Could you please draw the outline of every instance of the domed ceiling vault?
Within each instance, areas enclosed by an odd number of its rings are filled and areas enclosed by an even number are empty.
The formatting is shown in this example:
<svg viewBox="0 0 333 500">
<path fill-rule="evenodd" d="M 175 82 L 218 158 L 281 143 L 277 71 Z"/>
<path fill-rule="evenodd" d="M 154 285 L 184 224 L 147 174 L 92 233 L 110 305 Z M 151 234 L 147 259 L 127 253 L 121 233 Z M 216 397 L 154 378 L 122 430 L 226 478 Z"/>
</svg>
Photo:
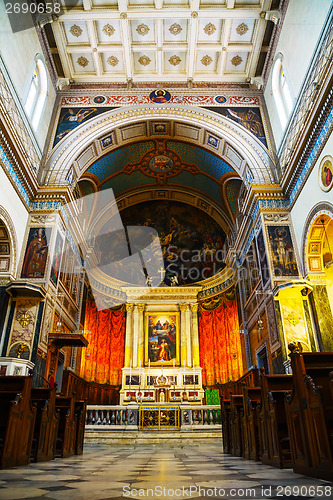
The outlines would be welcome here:
<svg viewBox="0 0 333 500">
<path fill-rule="evenodd" d="M 82 178 L 92 180 L 96 190 L 112 188 L 116 197 L 129 193 L 145 186 L 149 188 L 154 187 L 178 188 L 200 193 L 205 196 L 207 200 L 212 200 L 223 210 L 232 221 L 236 212 L 236 201 L 241 182 L 238 176 L 230 165 L 220 158 L 213 154 L 189 143 L 172 140 L 151 140 L 131 144 L 117 149 L 106 155 L 88 168 Z"/>
</svg>

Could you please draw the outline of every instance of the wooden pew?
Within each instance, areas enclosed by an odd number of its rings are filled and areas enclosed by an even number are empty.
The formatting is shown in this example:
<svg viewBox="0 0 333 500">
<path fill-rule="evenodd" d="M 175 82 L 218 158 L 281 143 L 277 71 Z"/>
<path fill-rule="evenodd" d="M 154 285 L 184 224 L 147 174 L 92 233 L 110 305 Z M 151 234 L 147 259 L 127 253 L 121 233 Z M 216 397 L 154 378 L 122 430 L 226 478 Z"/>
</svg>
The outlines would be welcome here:
<svg viewBox="0 0 333 500">
<path fill-rule="evenodd" d="M 83 452 L 84 436 L 86 417 L 86 401 L 75 401 L 75 414 L 76 424 L 75 447 L 75 454 L 80 456 Z"/>
<path fill-rule="evenodd" d="M 56 457 L 66 457 L 74 455 L 75 451 L 76 428 L 75 407 L 75 401 L 74 397 L 57 396 L 55 402 L 55 407 L 59 414 L 59 422 L 56 443 Z"/>
<path fill-rule="evenodd" d="M 332 480 L 333 476 L 333 401 L 331 372 L 333 368 L 333 352 L 307 353 L 301 353 L 300 349 L 294 344 L 289 344 L 289 348 L 294 380 L 292 391 L 286 398 L 286 407 L 291 444 L 294 472 L 326 480 Z"/>
<path fill-rule="evenodd" d="M 242 419 L 244 410 L 243 399 L 243 395 L 231 395 L 230 401 L 231 411 L 231 416 L 230 420 L 231 426 L 231 454 L 234 456 L 243 456 L 243 443 L 244 439 L 242 429 Z"/>
<path fill-rule="evenodd" d="M 33 440 L 31 455 L 32 461 L 37 462 L 51 460 L 55 458 L 55 450 L 59 419 L 59 414 L 55 411 L 56 389 L 55 387 L 53 388 L 32 388 L 31 398 L 37 409 Z"/>
<path fill-rule="evenodd" d="M 260 459 L 262 463 L 280 468 L 291 467 L 292 463 L 290 444 L 285 406 L 285 394 L 292 390 L 292 375 L 266 375 L 262 372 L 260 376 L 261 394 L 261 402 L 257 410 L 260 447 Z"/>
<path fill-rule="evenodd" d="M 26 465 L 30 463 L 30 458 L 36 413 L 36 407 L 32 406 L 31 395 L 32 376 L 2 376 L 0 380 L 0 468 L 6 468 L 21 465 Z"/>
<path fill-rule="evenodd" d="M 242 421 L 244 440 L 244 456 L 245 458 L 257 461 L 260 459 L 259 450 L 260 449 L 259 442 L 258 420 L 257 413 L 257 408 L 259 407 L 261 400 L 261 387 L 245 387 L 241 390 L 243 391 L 244 407 L 244 415 Z"/>
<path fill-rule="evenodd" d="M 230 399 L 221 399 L 221 417 L 222 425 L 223 447 L 223 453 L 227 454 L 231 454 L 231 424 L 230 420 L 231 416 L 231 412 Z"/>
</svg>

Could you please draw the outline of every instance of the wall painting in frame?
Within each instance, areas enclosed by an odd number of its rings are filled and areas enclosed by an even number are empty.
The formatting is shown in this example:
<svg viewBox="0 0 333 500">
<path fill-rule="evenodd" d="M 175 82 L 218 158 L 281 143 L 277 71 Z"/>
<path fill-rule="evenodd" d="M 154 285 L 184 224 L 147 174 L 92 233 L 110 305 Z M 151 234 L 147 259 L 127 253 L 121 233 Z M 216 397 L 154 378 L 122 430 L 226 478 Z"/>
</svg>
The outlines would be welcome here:
<svg viewBox="0 0 333 500">
<path fill-rule="evenodd" d="M 148 359 L 150 362 L 151 366 L 159 366 L 163 363 L 164 366 L 172 366 L 175 359 L 175 364 L 179 366 L 179 313 L 175 312 L 150 312 L 145 315 L 146 322 L 145 355 L 145 364 L 148 365 Z"/>
<path fill-rule="evenodd" d="M 274 278 L 278 279 L 282 277 L 298 277 L 299 275 L 295 251 L 292 239 L 290 226 L 286 225 L 270 225 L 266 226 L 267 230 L 272 267 Z"/>
</svg>

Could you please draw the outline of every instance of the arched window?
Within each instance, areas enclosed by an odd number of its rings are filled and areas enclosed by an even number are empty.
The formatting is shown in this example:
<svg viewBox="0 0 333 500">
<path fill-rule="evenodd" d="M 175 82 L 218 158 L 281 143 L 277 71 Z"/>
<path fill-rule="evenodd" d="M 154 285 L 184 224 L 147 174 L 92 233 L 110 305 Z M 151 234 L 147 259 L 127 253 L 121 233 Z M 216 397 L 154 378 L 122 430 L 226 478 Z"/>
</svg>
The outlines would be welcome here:
<svg viewBox="0 0 333 500">
<path fill-rule="evenodd" d="M 46 68 L 41 56 L 38 53 L 36 56 L 31 78 L 25 103 L 24 107 L 33 129 L 36 131 L 40 122 L 46 99 L 48 87 L 48 82 Z"/>
<path fill-rule="evenodd" d="M 273 66 L 272 75 L 272 91 L 279 118 L 281 123 L 282 127 L 286 126 L 287 122 L 293 108 L 293 100 L 285 69 L 283 63 L 283 56 L 280 52 L 276 58 Z"/>
</svg>

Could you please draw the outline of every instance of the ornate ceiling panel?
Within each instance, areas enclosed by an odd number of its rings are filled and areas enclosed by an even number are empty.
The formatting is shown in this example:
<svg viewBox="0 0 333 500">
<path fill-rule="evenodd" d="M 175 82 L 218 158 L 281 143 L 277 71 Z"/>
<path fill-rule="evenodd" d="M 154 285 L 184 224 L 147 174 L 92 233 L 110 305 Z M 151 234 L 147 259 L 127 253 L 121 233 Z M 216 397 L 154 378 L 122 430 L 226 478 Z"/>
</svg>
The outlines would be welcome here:
<svg viewBox="0 0 333 500">
<path fill-rule="evenodd" d="M 258 65 L 260 54 L 267 51 L 269 47 L 263 47 L 263 39 L 267 23 L 265 16 L 271 5 L 271 0 L 200 0 L 78 0 L 73 0 L 73 5 L 51 24 L 55 41 L 51 46 L 51 53 L 60 56 L 64 76 L 74 81 L 88 83 L 111 82 L 183 82 L 189 79 L 206 82 L 245 82 L 259 74 Z"/>
</svg>

